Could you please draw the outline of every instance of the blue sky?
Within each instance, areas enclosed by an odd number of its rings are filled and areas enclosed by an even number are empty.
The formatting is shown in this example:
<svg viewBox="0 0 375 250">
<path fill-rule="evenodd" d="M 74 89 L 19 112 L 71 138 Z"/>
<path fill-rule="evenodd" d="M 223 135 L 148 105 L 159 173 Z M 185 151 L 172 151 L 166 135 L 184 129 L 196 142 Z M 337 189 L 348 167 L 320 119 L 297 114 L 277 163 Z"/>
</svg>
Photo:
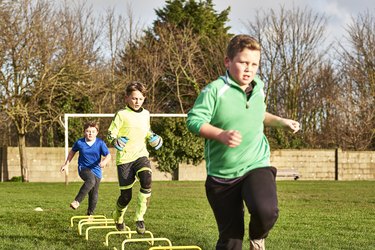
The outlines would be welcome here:
<svg viewBox="0 0 375 250">
<path fill-rule="evenodd" d="M 331 39 L 340 39 L 344 32 L 345 25 L 350 22 L 352 16 L 356 16 L 361 13 L 367 10 L 375 12 L 375 0 L 313 0 L 263 0 L 259 1 L 249 0 L 213 0 L 216 10 L 219 12 L 231 5 L 231 11 L 229 17 L 231 21 L 227 24 L 232 27 L 231 33 L 243 33 L 247 31 L 243 24 L 252 21 L 255 13 L 259 10 L 266 10 L 272 8 L 278 11 L 280 4 L 289 9 L 294 5 L 302 8 L 307 7 L 318 13 L 323 13 L 328 17 L 327 34 L 329 34 Z M 165 6 L 165 0 L 87 0 L 88 4 L 92 4 L 95 11 L 103 11 L 107 8 L 115 7 L 116 11 L 123 13 L 125 17 L 130 5 L 133 16 L 141 25 L 150 26 L 155 19 L 155 10 Z"/>
</svg>

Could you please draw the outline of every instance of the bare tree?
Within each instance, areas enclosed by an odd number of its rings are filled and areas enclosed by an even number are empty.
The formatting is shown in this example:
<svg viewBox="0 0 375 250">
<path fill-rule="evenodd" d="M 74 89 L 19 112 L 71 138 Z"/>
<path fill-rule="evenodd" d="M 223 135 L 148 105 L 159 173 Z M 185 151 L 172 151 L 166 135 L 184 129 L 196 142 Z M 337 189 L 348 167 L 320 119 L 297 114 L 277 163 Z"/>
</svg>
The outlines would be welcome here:
<svg viewBox="0 0 375 250">
<path fill-rule="evenodd" d="M 207 38 L 192 31 L 194 30 L 189 27 L 178 27 L 173 24 L 164 24 L 153 28 L 154 34 L 146 33 L 146 35 L 127 48 L 121 56 L 122 60 L 121 63 L 124 75 L 129 75 L 146 83 L 149 92 L 147 104 L 149 109 L 154 112 L 181 113 L 186 113 L 193 103 L 196 97 L 204 85 L 208 82 L 214 80 L 211 76 L 217 77 L 219 73 L 224 73 L 223 66 L 223 57 L 226 40 L 219 44 L 209 43 L 209 39 L 206 39 L 205 46 L 202 46 L 202 39 Z M 221 58 L 212 65 L 210 60 L 205 60 L 209 57 L 214 58 L 220 57 Z"/>
<path fill-rule="evenodd" d="M 146 102 L 147 108 L 153 112 L 158 112 L 162 111 L 161 106 L 164 102 L 163 98 L 165 93 L 162 92 L 158 87 L 163 78 L 165 67 L 165 48 L 167 47 L 162 46 L 157 42 L 151 39 L 144 39 L 137 42 L 132 48 L 134 49 L 132 53 L 133 58 L 132 62 L 134 62 L 137 67 L 133 65 L 134 71 L 131 75 L 135 78 L 145 83 L 147 87 L 148 92 Z M 122 65 L 126 65 L 130 62 L 126 62 L 125 57 L 123 57 L 126 53 L 122 54 Z M 130 67 L 128 67 L 130 71 Z"/>
<path fill-rule="evenodd" d="M 47 124 L 47 131 L 53 135 L 53 129 L 58 123 L 59 118 L 65 110 L 71 110 L 73 105 L 77 105 L 81 109 L 87 108 L 81 103 L 88 98 L 94 84 L 90 77 L 96 63 L 97 47 L 96 41 L 97 37 L 97 28 L 85 5 L 77 5 L 74 11 L 66 5 L 59 11 L 47 1 L 35 1 L 21 0 L 8 5 L 3 5 L 0 22 L 2 26 L 0 33 L 0 49 L 2 56 L 1 61 L 0 90 L 2 94 L 0 99 L 1 109 L 12 122 L 17 131 L 20 156 L 22 177 L 24 181 L 28 182 L 28 171 L 26 155 L 26 134 L 38 127 L 40 132 Z"/>
<path fill-rule="evenodd" d="M 116 14 L 115 9 L 107 9 L 104 16 L 102 18 L 102 31 L 101 40 L 103 55 L 102 64 L 96 69 L 97 80 L 101 89 L 98 97 L 99 103 L 99 112 L 114 112 L 119 109 L 119 104 L 123 104 L 125 88 L 126 84 L 132 79 L 132 75 L 124 74 L 119 68 L 120 54 L 128 45 L 133 43 L 133 39 L 137 39 L 141 30 L 139 22 L 135 21 L 134 18 L 131 5 L 127 3 L 126 16 Z M 132 67 L 137 68 L 137 66 L 133 62 Z"/>
<path fill-rule="evenodd" d="M 368 11 L 355 18 L 353 16 L 351 24 L 346 27 L 347 35 L 346 40 L 339 42 L 340 48 L 338 52 L 339 56 L 340 87 L 343 91 L 340 96 L 338 107 L 340 111 L 338 118 L 340 122 L 337 132 L 340 136 L 340 146 L 347 148 L 361 150 L 371 148 L 373 149 L 375 145 L 375 54 L 375 18 L 372 12 Z"/>
<path fill-rule="evenodd" d="M 163 80 L 158 83 L 164 84 L 164 96 L 159 95 L 157 106 L 163 106 L 163 103 L 169 105 L 171 100 L 177 103 L 172 105 L 178 107 L 177 112 L 186 113 L 188 105 L 193 98 L 199 93 L 200 89 L 199 81 L 202 79 L 202 68 L 196 63 L 202 55 L 200 46 L 199 45 L 199 35 L 194 34 L 190 28 L 182 28 L 178 29 L 172 25 L 159 27 L 158 32 L 160 39 L 157 43 L 164 49 L 159 51 L 165 55 L 159 57 L 164 59 L 163 65 L 164 71 L 167 74 L 163 76 Z"/>
<path fill-rule="evenodd" d="M 254 35 L 260 42 L 262 46 L 262 57 L 260 71 L 261 76 L 266 84 L 266 94 L 268 110 L 279 115 L 296 119 L 300 121 L 305 134 L 310 133 L 315 129 L 321 129 L 322 119 L 319 114 L 324 113 L 324 108 L 328 101 L 317 95 L 322 91 L 313 92 L 317 90 L 316 81 L 317 77 L 322 72 L 324 57 L 326 50 L 324 47 L 324 39 L 326 18 L 306 8 L 305 9 L 295 8 L 287 10 L 281 5 L 278 12 L 272 9 L 267 11 L 259 12 L 254 23 L 249 22 L 248 27 L 249 33 Z M 283 147 L 289 144 L 286 134 L 282 131 L 276 131 L 273 135 Z M 325 85 L 334 84 L 331 82 L 320 82 Z"/>
<path fill-rule="evenodd" d="M 0 41 L 2 56 L 0 86 L 2 94 L 0 103 L 2 109 L 10 119 L 17 130 L 22 176 L 24 181 L 28 181 L 28 171 L 25 147 L 26 147 L 25 136 L 32 128 L 35 115 L 38 111 L 38 96 L 48 87 L 42 84 L 44 77 L 49 74 L 43 70 L 45 61 L 49 56 L 46 53 L 53 44 L 51 40 L 52 34 L 47 27 L 47 23 L 53 25 L 50 5 L 46 2 L 41 1 L 35 4 L 28 1 L 19 1 L 11 4 L 2 6 L 1 20 L 2 28 L 0 32 Z"/>
<path fill-rule="evenodd" d="M 50 60 L 50 65 L 55 75 L 53 88 L 49 88 L 49 92 L 46 92 L 43 101 L 43 109 L 46 113 L 45 117 L 45 121 L 51 129 L 49 136 L 56 134 L 61 129 L 60 122 L 61 116 L 65 113 L 89 113 L 94 111 L 95 96 L 101 91 L 100 82 L 97 81 L 97 69 L 101 66 L 99 62 L 100 54 L 100 32 L 102 28 L 96 18 L 93 14 L 92 7 L 83 2 L 76 2 L 64 1 L 60 6 L 56 6 L 54 15 L 57 29 L 54 39 L 58 49 L 54 51 L 52 60 Z M 81 135 L 81 126 L 73 126 L 70 130 L 73 139 Z"/>
<path fill-rule="evenodd" d="M 142 80 L 148 85 L 149 95 L 147 103 L 151 111 L 185 113 L 192 105 L 202 86 L 215 79 L 218 75 L 224 73 L 223 58 L 225 47 L 229 37 L 227 32 L 229 28 L 225 26 L 230 8 L 218 13 L 214 8 L 212 1 L 205 1 L 199 2 L 178 0 L 167 2 L 164 8 L 155 10 L 157 17 L 152 27 L 145 31 L 145 35 L 127 45 L 121 56 L 119 67 L 124 76 L 128 76 L 132 79 Z"/>
</svg>

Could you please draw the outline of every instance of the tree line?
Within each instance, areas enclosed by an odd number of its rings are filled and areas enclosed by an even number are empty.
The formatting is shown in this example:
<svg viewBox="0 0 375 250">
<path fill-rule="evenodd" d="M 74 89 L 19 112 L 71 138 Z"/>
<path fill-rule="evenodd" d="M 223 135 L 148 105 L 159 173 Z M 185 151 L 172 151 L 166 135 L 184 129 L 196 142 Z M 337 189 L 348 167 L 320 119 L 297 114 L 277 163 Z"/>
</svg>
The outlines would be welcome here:
<svg viewBox="0 0 375 250">
<path fill-rule="evenodd" d="M 167 0 L 162 8 L 155 10 L 156 18 L 150 27 L 144 27 L 135 19 L 130 4 L 120 15 L 113 9 L 106 9 L 99 15 L 94 13 L 93 8 L 85 1 L 18 0 L 11 1 L 0 0 L 0 116 L 2 120 L 0 144 L 4 146 L 16 146 L 20 148 L 22 174 L 27 182 L 26 146 L 64 146 L 64 130 L 61 117 L 66 113 L 114 113 L 124 106 L 124 90 L 127 83 L 136 80 L 144 83 L 148 90 L 146 107 L 152 113 L 187 113 L 192 106 L 197 95 L 204 86 L 225 72 L 223 60 L 227 43 L 232 36 L 228 25 L 230 8 L 217 12 L 212 1 L 176 0 Z M 266 130 L 272 148 L 330 148 L 337 147 L 354 150 L 375 150 L 375 16 L 370 10 L 355 16 L 347 26 L 344 38 L 331 42 L 327 41 L 327 17 L 308 8 L 287 8 L 280 6 L 274 9 L 259 11 L 254 19 L 244 23 L 247 33 L 257 38 L 263 47 L 259 74 L 266 84 L 265 88 L 267 108 L 272 113 L 300 121 L 303 131 L 296 135 L 274 129 Z M 203 141 L 187 132 L 182 119 L 158 119 L 152 121 L 154 125 L 165 138 L 166 146 L 163 151 L 154 153 L 164 170 L 172 172 L 179 161 L 190 161 L 196 163 L 203 159 L 202 151 Z M 70 144 L 82 135 L 82 120 L 72 119 L 69 128 Z M 100 123 L 103 137 L 110 121 L 103 119 Z"/>
</svg>

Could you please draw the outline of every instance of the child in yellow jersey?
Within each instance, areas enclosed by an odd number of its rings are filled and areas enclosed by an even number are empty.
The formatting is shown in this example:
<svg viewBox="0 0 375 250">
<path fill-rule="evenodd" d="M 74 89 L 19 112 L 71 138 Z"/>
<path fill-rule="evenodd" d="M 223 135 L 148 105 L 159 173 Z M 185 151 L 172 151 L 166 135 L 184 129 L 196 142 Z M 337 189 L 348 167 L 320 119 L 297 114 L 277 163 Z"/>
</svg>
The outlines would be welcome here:
<svg viewBox="0 0 375 250">
<path fill-rule="evenodd" d="M 146 88 L 140 82 L 132 82 L 126 89 L 126 94 L 125 99 L 127 106 L 123 109 L 118 111 L 112 121 L 108 130 L 107 138 L 117 150 L 116 157 L 116 165 L 117 165 L 120 195 L 116 203 L 116 208 L 113 214 L 117 230 L 121 231 L 125 230 L 124 216 L 128 205 L 132 198 L 132 188 L 135 182 L 139 179 L 141 187 L 138 194 L 136 211 L 134 219 L 137 232 L 142 235 L 145 231 L 144 217 L 151 194 L 152 173 L 149 158 L 149 153 L 147 149 L 147 142 L 156 150 L 162 146 L 162 138 L 151 131 L 150 126 L 150 112 L 142 107 L 146 96 Z"/>
</svg>

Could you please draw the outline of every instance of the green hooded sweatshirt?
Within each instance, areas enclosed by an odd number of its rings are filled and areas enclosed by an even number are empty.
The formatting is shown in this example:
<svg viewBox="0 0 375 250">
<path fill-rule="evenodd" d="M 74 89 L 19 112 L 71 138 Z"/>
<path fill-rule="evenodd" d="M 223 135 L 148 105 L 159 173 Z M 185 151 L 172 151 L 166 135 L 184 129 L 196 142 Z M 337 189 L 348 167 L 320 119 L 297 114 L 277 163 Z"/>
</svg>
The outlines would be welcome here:
<svg viewBox="0 0 375 250">
<path fill-rule="evenodd" d="M 230 78 L 227 74 L 210 83 L 202 90 L 193 107 L 188 113 L 187 126 L 190 131 L 198 135 L 203 124 L 208 123 L 224 130 L 238 130 L 242 136 L 242 143 L 233 149 L 215 140 L 205 139 L 205 156 L 207 175 L 223 178 L 236 178 L 242 176 L 251 170 L 257 168 L 270 166 L 270 150 L 268 141 L 263 131 L 264 127 L 263 123 L 266 109 L 264 90 L 263 92 L 264 84 L 257 75 L 253 81 L 255 85 L 250 98 L 248 99 L 245 93 L 235 81 Z"/>
</svg>

